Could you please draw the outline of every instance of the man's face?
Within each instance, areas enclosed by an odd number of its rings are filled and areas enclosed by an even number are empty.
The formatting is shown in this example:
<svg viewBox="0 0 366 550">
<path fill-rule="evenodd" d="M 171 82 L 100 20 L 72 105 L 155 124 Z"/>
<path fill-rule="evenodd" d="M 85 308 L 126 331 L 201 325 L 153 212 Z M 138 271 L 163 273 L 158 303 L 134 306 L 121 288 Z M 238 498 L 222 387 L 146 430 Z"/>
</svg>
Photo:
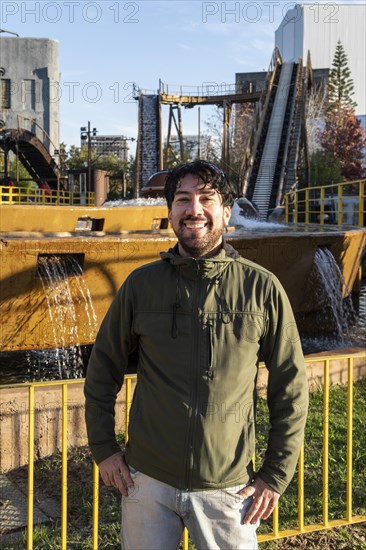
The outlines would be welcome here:
<svg viewBox="0 0 366 550">
<path fill-rule="evenodd" d="M 179 252 L 181 256 L 189 256 L 195 258 L 214 255 L 221 246 L 222 235 L 230 217 L 231 207 L 223 206 L 221 195 L 208 185 L 204 186 L 202 180 L 196 176 L 188 174 L 179 182 L 168 216 L 170 222 L 179 242 Z"/>
</svg>

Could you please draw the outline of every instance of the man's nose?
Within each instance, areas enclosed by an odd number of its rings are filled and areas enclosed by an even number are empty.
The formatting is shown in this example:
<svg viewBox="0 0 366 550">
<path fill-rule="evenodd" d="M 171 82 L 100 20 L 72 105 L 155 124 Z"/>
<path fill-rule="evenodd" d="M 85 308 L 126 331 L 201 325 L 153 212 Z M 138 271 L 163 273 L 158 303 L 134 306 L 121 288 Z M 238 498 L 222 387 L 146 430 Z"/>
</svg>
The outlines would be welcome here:
<svg viewBox="0 0 366 550">
<path fill-rule="evenodd" d="M 187 214 L 198 216 L 203 214 L 203 207 L 199 197 L 195 195 L 187 206 Z"/>
</svg>

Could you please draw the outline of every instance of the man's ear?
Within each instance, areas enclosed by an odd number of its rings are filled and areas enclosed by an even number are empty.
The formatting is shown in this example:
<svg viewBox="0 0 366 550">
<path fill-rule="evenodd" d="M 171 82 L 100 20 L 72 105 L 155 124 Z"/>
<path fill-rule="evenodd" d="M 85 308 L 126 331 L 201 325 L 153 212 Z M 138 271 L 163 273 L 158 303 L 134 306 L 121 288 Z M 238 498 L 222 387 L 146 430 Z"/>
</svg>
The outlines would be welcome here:
<svg viewBox="0 0 366 550">
<path fill-rule="evenodd" d="M 224 206 L 223 217 L 225 226 L 227 226 L 231 215 L 231 207 L 229 206 Z"/>
</svg>

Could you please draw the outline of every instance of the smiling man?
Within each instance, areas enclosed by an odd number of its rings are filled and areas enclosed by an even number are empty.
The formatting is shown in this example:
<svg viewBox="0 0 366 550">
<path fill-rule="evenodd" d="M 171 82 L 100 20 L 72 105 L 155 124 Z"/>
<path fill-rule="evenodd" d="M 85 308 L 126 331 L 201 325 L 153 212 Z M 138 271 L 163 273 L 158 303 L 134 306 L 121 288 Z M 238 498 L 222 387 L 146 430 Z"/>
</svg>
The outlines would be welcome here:
<svg viewBox="0 0 366 550">
<path fill-rule="evenodd" d="M 230 217 L 231 210 L 229 205 L 224 206 L 222 196 L 216 190 L 204 183 L 199 176 L 187 173 L 181 180 L 173 198 L 172 203 L 168 198 L 169 213 L 168 217 L 172 227 L 178 239 L 178 248 L 180 256 L 190 256 L 194 258 L 213 256 L 221 248 L 223 234 Z"/>
<path fill-rule="evenodd" d="M 299 338 L 289 302 L 278 280 L 266 270 L 240 257 L 223 237 L 230 215 L 233 191 L 224 173 L 206 161 L 197 161 L 176 167 L 168 174 L 165 189 L 170 222 L 179 242 L 174 248 L 162 254 L 160 260 L 136 269 L 124 282 L 102 323 L 89 363 L 85 386 L 87 426 L 90 446 L 105 485 L 116 487 L 122 494 L 121 548 L 128 550 L 177 549 L 185 525 L 198 550 L 257 549 L 256 530 L 260 520 L 268 517 L 292 478 L 303 437 L 308 401 L 307 381 Z M 267 397 L 271 424 L 265 458 L 258 471 L 254 472 L 256 383 L 260 357 L 264 359 L 269 372 Z M 117 445 L 114 425 L 115 401 L 129 363 L 137 355 L 138 378 L 130 414 L 129 437 L 125 453 Z"/>
</svg>

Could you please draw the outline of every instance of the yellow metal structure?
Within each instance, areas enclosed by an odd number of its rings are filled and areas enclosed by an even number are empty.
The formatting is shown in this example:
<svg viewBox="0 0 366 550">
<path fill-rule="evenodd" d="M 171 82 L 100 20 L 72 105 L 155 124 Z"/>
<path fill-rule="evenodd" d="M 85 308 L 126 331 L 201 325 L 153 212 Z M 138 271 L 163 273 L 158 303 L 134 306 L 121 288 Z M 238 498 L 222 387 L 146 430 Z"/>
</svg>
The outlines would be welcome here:
<svg viewBox="0 0 366 550">
<path fill-rule="evenodd" d="M 145 231 L 153 229 L 160 229 L 161 225 L 168 225 L 167 215 L 168 215 L 167 207 L 158 205 L 154 206 L 108 207 L 96 207 L 81 205 L 65 206 L 54 204 L 52 206 L 36 204 L 31 208 L 23 204 L 9 204 L 0 204 L 0 232 L 18 232 L 18 237 L 26 237 L 25 233 L 55 233 L 55 236 L 64 237 L 67 232 L 71 233 L 76 231 L 83 232 L 86 236 L 91 230 L 100 232 Z M 46 237 L 46 235 L 39 235 L 39 237 Z"/>
<path fill-rule="evenodd" d="M 366 225 L 366 197 L 365 193 L 366 179 L 354 181 L 322 186 L 309 187 L 292 191 L 285 196 L 285 202 L 286 222 L 292 221 L 296 223 L 311 223 L 345 225 L 350 225 L 362 227 Z"/>
<path fill-rule="evenodd" d="M 353 404 L 353 360 L 357 357 L 366 358 L 364 353 L 349 355 L 309 357 L 305 360 L 307 364 L 316 362 L 323 364 L 324 388 L 323 415 L 323 458 L 322 469 L 319 473 L 323 480 L 323 491 L 322 498 L 323 518 L 321 523 L 307 524 L 304 509 L 304 495 L 305 491 L 304 476 L 306 461 L 302 447 L 298 463 L 298 524 L 296 529 L 281 529 L 280 520 L 280 504 L 273 514 L 272 533 L 258 535 L 258 541 L 262 542 L 300 534 L 313 532 L 329 528 L 359 523 L 366 521 L 366 515 L 353 515 L 352 506 L 352 440 L 353 420 L 352 416 Z M 329 396 L 332 362 L 341 359 L 346 359 L 348 363 L 348 391 L 347 418 L 344 425 L 347 430 L 347 449 L 346 458 L 347 462 L 346 489 L 345 516 L 330 520 L 328 516 L 329 500 L 328 484 L 329 480 Z M 28 416 L 28 509 L 27 550 L 33 550 L 34 488 L 34 462 L 35 458 L 34 447 L 36 410 L 35 409 L 35 391 L 46 387 L 61 390 L 62 400 L 62 420 L 61 424 L 62 434 L 62 480 L 61 549 L 67 549 L 67 451 L 68 407 L 73 405 L 68 402 L 68 388 L 74 384 L 80 384 L 80 380 L 69 380 L 67 381 L 43 382 L 25 384 L 21 386 L 28 386 L 28 410 L 22 412 Z M 92 542 L 92 550 L 98 550 L 98 522 L 99 490 L 98 467 L 93 463 Z M 128 414 L 132 400 L 133 393 L 132 386 L 136 379 L 136 375 L 127 375 L 124 387 L 127 424 L 126 430 L 128 426 Z M 186 531 L 183 538 L 183 549 L 188 550 L 188 535 Z M 266 368 L 261 364 L 260 368 Z"/>
<path fill-rule="evenodd" d="M 111 209 L 105 215 L 102 209 L 96 209 L 99 216 L 107 221 L 109 231 L 71 231 L 67 228 L 78 219 L 76 209 L 65 209 L 62 223 L 62 207 L 54 207 L 59 226 L 64 223 L 65 233 L 48 231 L 27 233 L 19 231 L 1 233 L 0 250 L 0 315 L 7 321 L 0 328 L 0 347 L 3 351 L 59 347 L 58 329 L 54 332 L 50 319 L 49 307 L 38 273 L 38 269 L 44 258 L 71 256 L 77 261 L 85 283 L 89 289 L 97 321 L 91 322 L 79 287 L 80 277 L 69 273 L 68 281 L 75 308 L 75 316 L 64 321 L 78 329 L 77 341 L 73 332 L 65 336 L 64 345 L 92 344 L 98 327 L 118 289 L 133 269 L 159 258 L 160 252 L 174 246 L 177 240 L 170 229 L 122 231 L 112 227 L 122 225 L 121 218 L 128 225 L 139 223 L 139 217 L 149 220 L 151 226 L 155 217 L 163 207 L 131 207 Z M 326 226 L 305 230 L 291 226 L 272 231 L 261 230 L 229 232 L 226 239 L 242 256 L 268 269 L 276 275 L 286 290 L 295 313 L 301 313 L 308 324 L 304 329 L 309 332 L 312 326 L 311 316 L 319 307 L 319 301 L 311 291 L 307 292 L 309 278 L 313 267 L 315 253 L 318 247 L 326 247 L 331 251 L 341 270 L 344 280 L 344 296 L 348 295 L 357 277 L 362 254 L 366 243 L 366 230 L 351 228 L 347 230 Z M 43 226 L 47 221 L 40 205 L 38 214 L 39 226 Z M 90 212 L 89 218 L 95 215 Z"/>
<path fill-rule="evenodd" d="M 12 205 L 17 204 L 21 204 L 29 206 L 40 205 L 40 204 L 50 206 L 54 205 L 73 206 L 95 206 L 95 192 L 88 192 L 84 194 L 74 192 L 59 190 L 49 190 L 34 188 L 14 187 L 0 186 L 0 204 Z"/>
</svg>

